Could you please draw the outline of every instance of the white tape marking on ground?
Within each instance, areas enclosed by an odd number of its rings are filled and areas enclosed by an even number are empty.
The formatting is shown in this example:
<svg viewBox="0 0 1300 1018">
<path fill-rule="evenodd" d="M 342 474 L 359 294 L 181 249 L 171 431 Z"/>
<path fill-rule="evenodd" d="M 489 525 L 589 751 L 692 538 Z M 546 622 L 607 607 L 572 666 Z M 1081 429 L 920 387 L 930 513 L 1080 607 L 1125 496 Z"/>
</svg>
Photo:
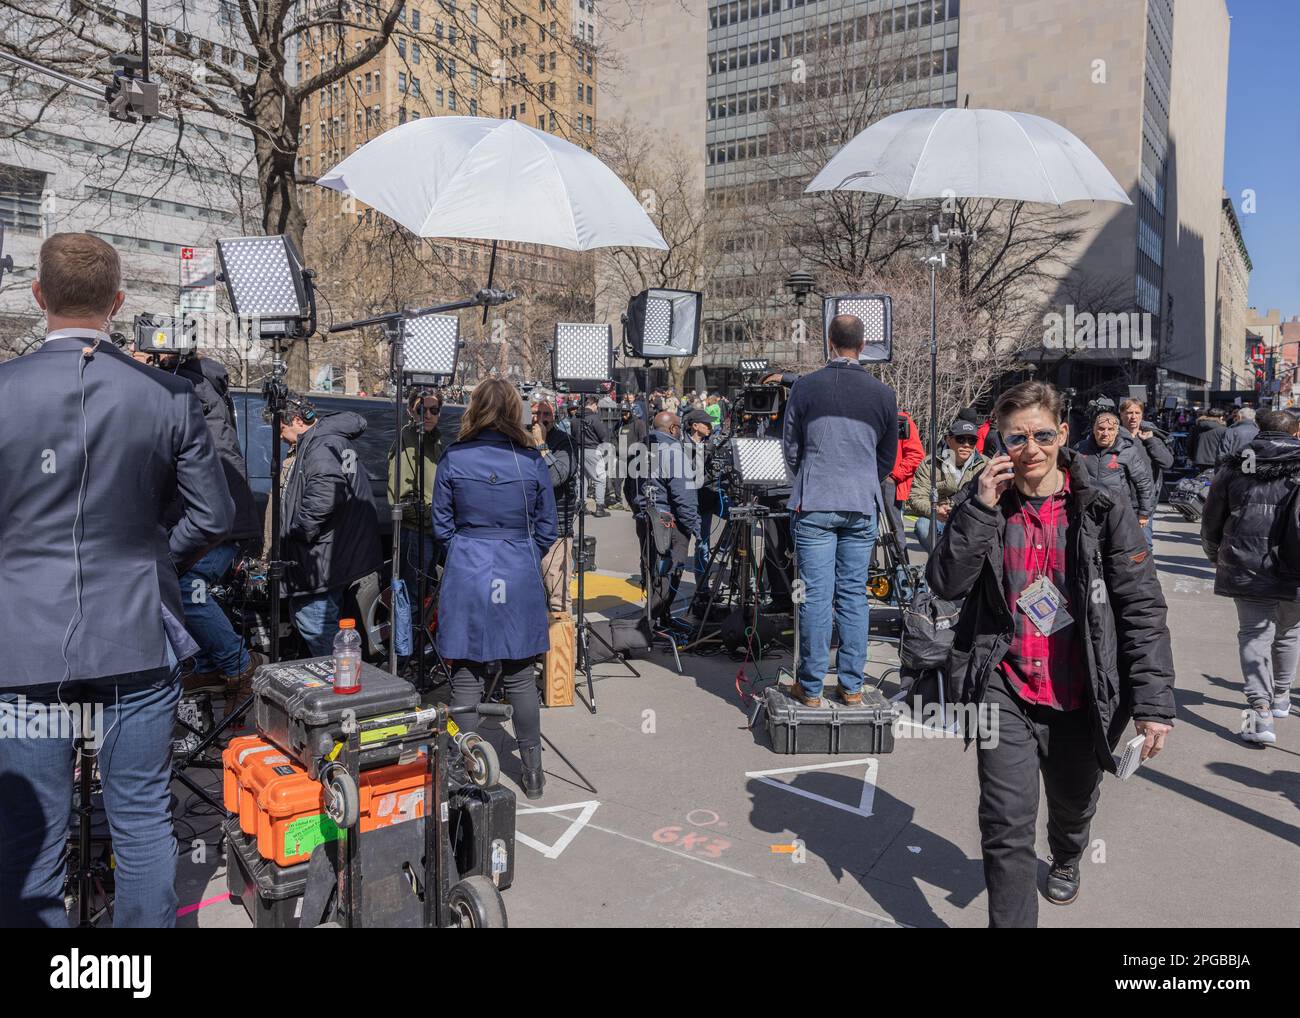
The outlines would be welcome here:
<svg viewBox="0 0 1300 1018">
<path fill-rule="evenodd" d="M 872 816 L 876 778 L 878 771 L 878 760 L 873 757 L 860 759 L 749 772 L 745 772 L 746 778 L 752 778 L 776 788 L 867 818 Z M 797 788 L 792 785 L 773 780 L 772 775 L 795 774 L 823 770 L 840 769 L 865 764 L 866 768 L 860 800 L 856 806 Z"/>
<path fill-rule="evenodd" d="M 582 813 L 575 819 L 571 819 L 570 824 L 558 840 L 549 846 L 516 830 L 515 840 L 536 850 L 549 859 L 557 859 L 577 835 L 589 822 L 600 804 L 595 800 L 547 807 L 521 807 L 517 809 L 517 816 L 536 814 L 550 814 L 561 813 L 568 810 L 580 809 Z"/>
</svg>

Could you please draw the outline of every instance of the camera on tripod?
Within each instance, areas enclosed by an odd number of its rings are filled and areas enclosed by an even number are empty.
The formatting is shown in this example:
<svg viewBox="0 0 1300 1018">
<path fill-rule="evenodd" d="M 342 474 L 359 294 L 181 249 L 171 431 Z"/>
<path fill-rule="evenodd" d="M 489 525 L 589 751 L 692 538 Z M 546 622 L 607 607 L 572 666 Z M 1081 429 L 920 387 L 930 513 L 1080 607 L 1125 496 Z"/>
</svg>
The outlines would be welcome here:
<svg viewBox="0 0 1300 1018">
<path fill-rule="evenodd" d="M 191 316 L 180 318 L 145 313 L 134 316 L 134 331 L 135 349 L 140 352 L 156 355 L 175 355 L 183 357 L 193 353 L 197 347 L 197 320 Z"/>
<path fill-rule="evenodd" d="M 778 383 L 768 384 L 746 385 L 739 392 L 733 408 L 735 431 L 754 432 L 762 422 L 774 423 L 781 417 L 787 397 L 786 389 Z"/>
</svg>

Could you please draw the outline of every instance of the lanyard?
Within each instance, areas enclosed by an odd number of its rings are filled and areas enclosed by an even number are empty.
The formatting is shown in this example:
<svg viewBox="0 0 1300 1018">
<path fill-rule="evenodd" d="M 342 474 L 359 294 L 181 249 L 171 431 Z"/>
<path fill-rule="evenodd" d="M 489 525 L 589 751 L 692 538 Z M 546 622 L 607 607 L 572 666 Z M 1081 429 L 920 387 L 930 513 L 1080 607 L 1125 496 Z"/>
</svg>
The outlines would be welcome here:
<svg viewBox="0 0 1300 1018">
<path fill-rule="evenodd" d="M 1051 550 L 1056 540 L 1056 529 L 1059 518 L 1059 505 L 1056 494 L 1050 495 L 1044 505 L 1043 510 L 1050 504 L 1051 508 L 1050 516 L 1045 511 L 1041 517 L 1017 492 L 1022 512 L 1027 520 L 1031 519 L 1043 531 L 1042 568 L 1035 568 L 1036 556 L 1032 547 L 1030 549 L 1030 573 L 1031 581 L 1045 575 L 1051 556 Z"/>
</svg>

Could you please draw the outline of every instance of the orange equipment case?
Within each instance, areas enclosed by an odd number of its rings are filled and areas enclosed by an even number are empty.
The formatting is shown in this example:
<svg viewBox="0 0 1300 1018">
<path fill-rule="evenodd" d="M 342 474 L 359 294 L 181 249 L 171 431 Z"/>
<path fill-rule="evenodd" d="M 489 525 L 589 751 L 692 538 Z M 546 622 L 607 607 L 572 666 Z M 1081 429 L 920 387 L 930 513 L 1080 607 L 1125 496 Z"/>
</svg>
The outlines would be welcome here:
<svg viewBox="0 0 1300 1018">
<path fill-rule="evenodd" d="M 256 836 L 258 855 L 282 867 L 307 861 L 316 845 L 339 839 L 342 833 L 326 814 L 324 786 L 308 777 L 307 771 L 273 745 L 256 735 L 233 738 L 223 752 L 223 795 L 225 808 L 238 817 L 241 832 Z M 427 759 L 422 752 L 415 760 L 360 772 L 360 833 L 420 818 L 424 816 L 424 786 L 427 770 Z"/>
</svg>

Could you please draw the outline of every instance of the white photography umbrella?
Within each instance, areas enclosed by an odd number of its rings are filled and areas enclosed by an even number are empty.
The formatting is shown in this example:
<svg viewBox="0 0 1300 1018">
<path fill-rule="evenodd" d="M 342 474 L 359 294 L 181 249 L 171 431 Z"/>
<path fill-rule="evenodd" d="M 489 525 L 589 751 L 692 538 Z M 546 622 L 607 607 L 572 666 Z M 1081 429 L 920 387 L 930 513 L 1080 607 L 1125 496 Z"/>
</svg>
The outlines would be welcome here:
<svg viewBox="0 0 1300 1018">
<path fill-rule="evenodd" d="M 987 109 L 926 108 L 901 111 L 877 121 L 850 140 L 814 178 L 805 191 L 849 190 L 879 193 L 907 200 L 969 198 L 1019 201 L 1060 205 L 1081 199 L 1133 203 L 1100 159 L 1072 133 L 1048 119 L 1028 114 Z M 930 364 L 931 368 L 930 435 L 932 477 L 938 477 L 937 423 L 935 418 L 937 399 L 936 275 L 939 266 L 946 263 L 945 246 L 962 235 L 955 230 L 943 235 L 936 224 L 932 234 L 933 250 L 926 260 L 931 272 Z M 931 486 L 931 540 L 935 542 L 938 484 Z"/>
<path fill-rule="evenodd" d="M 582 251 L 606 246 L 669 247 L 640 204 L 614 172 L 590 153 L 554 135 L 508 120 L 471 117 L 424 117 L 392 129 L 369 142 L 316 180 L 319 185 L 353 196 L 421 236 L 535 243 Z"/>
<path fill-rule="evenodd" d="M 963 197 L 1023 201 L 1059 205 L 1078 200 L 1102 200 L 1132 204 L 1125 192 L 1099 158 L 1071 132 L 1051 121 L 1031 114 L 985 109 L 914 109 L 893 114 L 878 121 L 850 140 L 813 179 L 806 191 L 855 190 L 885 194 L 902 199 Z"/>
</svg>

